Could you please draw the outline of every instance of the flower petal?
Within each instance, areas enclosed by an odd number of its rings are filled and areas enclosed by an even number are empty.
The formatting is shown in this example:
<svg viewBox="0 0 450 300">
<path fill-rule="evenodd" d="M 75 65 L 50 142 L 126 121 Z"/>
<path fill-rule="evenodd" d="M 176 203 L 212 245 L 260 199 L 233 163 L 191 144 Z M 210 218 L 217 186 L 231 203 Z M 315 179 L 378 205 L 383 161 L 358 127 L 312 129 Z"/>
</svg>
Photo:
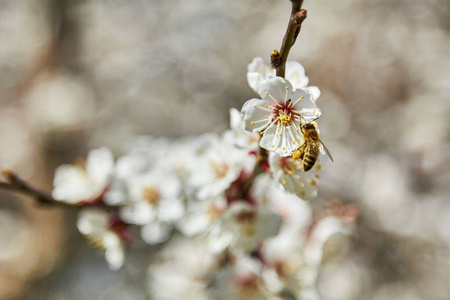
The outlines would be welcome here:
<svg viewBox="0 0 450 300">
<path fill-rule="evenodd" d="M 269 124 L 271 120 L 271 113 L 270 108 L 266 108 L 265 105 L 269 105 L 266 101 L 254 98 L 247 101 L 244 105 L 241 111 L 241 114 L 243 117 L 245 125 L 245 130 L 252 132 L 259 132 L 265 129 Z"/>
<path fill-rule="evenodd" d="M 258 88 L 261 82 L 262 82 L 271 76 L 275 76 L 275 71 L 271 68 L 269 66 L 265 65 L 263 59 L 260 57 L 255 57 L 251 63 L 248 66 L 247 80 L 249 85 L 254 91 L 258 93 L 259 89 Z"/>
<path fill-rule="evenodd" d="M 296 131 L 292 126 L 288 126 L 271 124 L 265 131 L 260 142 L 260 146 L 265 149 L 271 151 L 275 152 L 281 156 L 289 156 L 294 150 L 298 148 L 302 139 L 301 133 Z"/>
<path fill-rule="evenodd" d="M 259 88 L 259 92 L 262 99 L 267 101 L 270 103 L 274 103 L 273 100 L 274 98 L 277 103 L 286 103 L 288 96 L 290 97 L 293 91 L 291 83 L 285 79 L 281 77 L 273 77 L 275 78 L 270 78 L 260 84 Z"/>
<path fill-rule="evenodd" d="M 286 74 L 285 78 L 290 81 L 294 89 L 295 90 L 299 88 L 306 88 L 309 82 L 309 78 L 305 75 L 305 70 L 303 66 L 299 63 L 295 61 L 288 61 L 286 64 Z"/>
<path fill-rule="evenodd" d="M 309 91 L 313 98 L 313 101 L 316 102 L 320 96 L 321 94 L 321 93 L 320 89 L 316 86 L 308 86 L 306 89 Z"/>
<path fill-rule="evenodd" d="M 161 243 L 167 240 L 170 236 L 172 229 L 172 225 L 167 224 L 167 223 L 155 221 L 156 222 L 149 223 L 142 227 L 141 231 L 141 235 L 144 241 L 149 244 Z"/>
<path fill-rule="evenodd" d="M 309 200 L 314 198 L 317 196 L 318 180 L 321 171 L 323 167 L 323 163 L 329 159 L 326 155 L 320 155 L 314 166 L 310 171 L 306 172 L 303 171 L 301 160 L 294 160 L 289 157 L 281 157 L 274 153 L 270 153 L 269 157 L 269 161 L 274 178 L 278 181 L 281 187 L 288 192 L 295 194 L 303 200 Z M 281 168 L 287 165 L 290 165 L 289 170 L 283 169 Z"/>
<path fill-rule="evenodd" d="M 108 148 L 104 147 L 90 151 L 87 157 L 86 164 L 86 170 L 90 177 L 94 179 L 101 184 L 106 184 L 108 181 L 113 171 L 114 167 L 114 158 L 112 152 Z"/>
<path fill-rule="evenodd" d="M 313 121 L 320 117 L 321 113 L 320 109 L 316 105 L 311 94 L 310 94 L 308 90 L 302 89 L 297 89 L 292 96 L 293 104 L 294 109 L 298 111 L 303 119 L 308 123 Z"/>
</svg>

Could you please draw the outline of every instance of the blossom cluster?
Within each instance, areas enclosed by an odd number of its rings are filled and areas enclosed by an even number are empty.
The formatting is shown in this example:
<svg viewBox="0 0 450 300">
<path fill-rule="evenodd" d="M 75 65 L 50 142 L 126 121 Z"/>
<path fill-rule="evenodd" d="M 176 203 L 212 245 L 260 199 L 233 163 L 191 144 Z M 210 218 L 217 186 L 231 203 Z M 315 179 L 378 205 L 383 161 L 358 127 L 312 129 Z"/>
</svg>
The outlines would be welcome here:
<svg viewBox="0 0 450 300">
<path fill-rule="evenodd" d="M 111 269 L 119 269 L 125 262 L 127 245 L 138 237 L 148 244 L 166 244 L 148 269 L 149 291 L 154 299 L 261 299 L 282 299 L 289 296 L 298 299 L 317 299 L 317 293 L 314 286 L 323 257 L 323 246 L 333 234 L 350 232 L 352 219 L 341 213 L 342 209 L 333 209 L 315 216 L 308 201 L 316 197 L 318 181 L 328 156 L 320 154 L 311 170 L 304 171 L 302 159 L 292 158 L 292 153 L 304 144 L 302 124 L 312 123 L 318 131 L 315 121 L 322 113 L 315 103 L 321 92 L 317 87 L 308 87 L 308 79 L 300 63 L 287 63 L 287 78 L 276 77 L 273 69 L 264 64 L 261 58 L 255 58 L 248 68 L 247 76 L 250 87 L 261 96 L 247 101 L 240 112 L 235 109 L 230 109 L 230 129 L 220 134 L 211 133 L 177 140 L 151 137 L 138 137 L 131 143 L 127 154 L 115 160 L 110 150 L 104 147 L 90 151 L 84 163 L 59 166 L 55 173 L 53 196 L 56 200 L 82 206 L 77 225 L 79 230 L 94 245 L 105 250 L 105 258 Z M 136 226 L 140 231 L 140 237 L 132 236 L 128 226 Z"/>
</svg>

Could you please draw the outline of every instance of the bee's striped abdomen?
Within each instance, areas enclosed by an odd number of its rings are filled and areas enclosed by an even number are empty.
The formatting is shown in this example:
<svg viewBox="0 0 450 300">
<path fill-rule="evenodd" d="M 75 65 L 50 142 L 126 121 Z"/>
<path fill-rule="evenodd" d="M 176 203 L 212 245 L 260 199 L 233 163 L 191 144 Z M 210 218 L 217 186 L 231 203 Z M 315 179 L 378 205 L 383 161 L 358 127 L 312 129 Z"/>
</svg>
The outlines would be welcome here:
<svg viewBox="0 0 450 300">
<path fill-rule="evenodd" d="M 311 170 L 315 164 L 318 158 L 320 152 L 318 147 L 316 143 L 310 143 L 306 150 L 304 154 L 303 161 L 303 168 L 305 172 Z"/>
<path fill-rule="evenodd" d="M 303 158 L 303 168 L 305 172 L 308 171 L 313 168 L 313 167 L 317 160 L 317 156 L 312 155 L 308 153 L 306 153 Z"/>
</svg>

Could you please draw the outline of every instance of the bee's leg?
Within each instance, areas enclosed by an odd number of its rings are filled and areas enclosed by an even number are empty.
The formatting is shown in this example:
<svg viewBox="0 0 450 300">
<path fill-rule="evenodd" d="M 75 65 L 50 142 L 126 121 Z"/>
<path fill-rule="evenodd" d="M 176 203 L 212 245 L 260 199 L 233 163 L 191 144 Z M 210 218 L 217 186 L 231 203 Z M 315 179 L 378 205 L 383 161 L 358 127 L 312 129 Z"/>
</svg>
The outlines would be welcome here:
<svg viewBox="0 0 450 300">
<path fill-rule="evenodd" d="M 295 160 L 299 159 L 302 155 L 301 147 L 297 148 L 299 149 L 294 150 L 292 154 L 292 158 Z"/>
</svg>

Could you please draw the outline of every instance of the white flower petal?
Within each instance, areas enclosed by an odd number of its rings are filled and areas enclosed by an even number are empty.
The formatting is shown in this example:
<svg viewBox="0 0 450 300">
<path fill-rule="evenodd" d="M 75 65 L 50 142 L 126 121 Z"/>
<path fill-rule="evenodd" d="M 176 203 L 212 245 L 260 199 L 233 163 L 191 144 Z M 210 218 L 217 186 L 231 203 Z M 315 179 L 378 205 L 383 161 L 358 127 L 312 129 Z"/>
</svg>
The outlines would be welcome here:
<svg viewBox="0 0 450 300">
<path fill-rule="evenodd" d="M 90 177 L 101 183 L 106 183 L 109 179 L 113 171 L 114 167 L 114 158 L 112 153 L 106 146 L 101 148 L 90 151 L 87 157 L 86 164 L 86 170 Z"/>
<path fill-rule="evenodd" d="M 311 122 L 320 117 L 321 113 L 320 109 L 316 105 L 311 94 L 310 94 L 308 90 L 301 89 L 297 89 L 293 95 L 292 94 L 292 99 L 294 103 L 294 108 L 299 112 L 302 117 L 307 123 Z"/>
<path fill-rule="evenodd" d="M 158 207 L 158 218 L 163 221 L 170 222 L 168 223 L 173 223 L 180 219 L 184 213 L 184 206 L 181 200 L 176 198 L 174 199 L 169 199 L 162 201 L 161 202 Z"/>
<path fill-rule="evenodd" d="M 259 89 L 260 96 L 264 100 L 273 102 L 272 98 L 274 99 L 279 103 L 285 103 L 290 97 L 293 91 L 291 83 L 285 79 L 281 77 L 273 77 L 275 78 L 270 78 L 260 84 Z M 268 93 L 269 95 L 265 94 Z"/>
<path fill-rule="evenodd" d="M 128 195 L 127 192 L 127 188 L 126 183 L 122 180 L 115 180 L 109 187 L 103 198 L 104 202 L 109 205 L 121 205 L 126 204 Z"/>
<path fill-rule="evenodd" d="M 261 82 L 272 76 L 275 76 L 275 70 L 274 70 L 270 67 L 264 64 L 263 58 L 259 57 L 255 57 L 251 63 L 248 66 L 247 80 L 249 85 L 254 91 L 258 93 L 259 91 L 259 86 Z"/>
<path fill-rule="evenodd" d="M 211 223 L 203 212 L 195 213 L 194 212 L 184 216 L 178 223 L 177 221 L 177 228 L 185 235 L 190 237 L 196 235 L 206 232 L 206 231 L 210 224 Z"/>
<path fill-rule="evenodd" d="M 97 189 L 94 190 L 92 189 L 93 185 L 90 178 L 82 168 L 75 166 L 66 164 L 60 166 L 56 169 L 53 184 L 54 184 L 54 188 L 52 192 L 52 197 L 57 200 L 64 201 L 68 203 L 75 204 L 81 201 L 90 199 L 99 196 L 96 193 Z"/>
<path fill-rule="evenodd" d="M 275 152 L 281 156 L 289 156 L 294 150 L 298 148 L 302 139 L 300 132 L 290 126 L 285 126 L 272 124 L 265 130 L 259 145 L 264 149 Z"/>
<path fill-rule="evenodd" d="M 161 243 L 167 240 L 170 236 L 172 229 L 172 225 L 166 224 L 168 223 L 158 222 L 147 223 L 144 227 L 141 228 L 141 235 L 143 239 L 146 243 L 151 244 Z"/>
<path fill-rule="evenodd" d="M 235 108 L 231 108 L 230 111 L 230 128 L 235 131 L 241 129 L 242 121 L 241 113 Z"/>
<path fill-rule="evenodd" d="M 259 132 L 266 128 L 269 124 L 271 120 L 271 113 L 270 104 L 272 103 L 259 99 L 254 98 L 247 101 L 244 105 L 241 111 L 243 118 L 245 126 L 245 130 L 252 132 Z M 269 107 L 265 107 L 266 104 Z"/>
<path fill-rule="evenodd" d="M 152 221 L 156 218 L 157 213 L 154 207 L 148 203 L 144 202 L 136 202 L 120 208 L 120 217 L 126 222 L 132 224 L 142 225 Z"/>
<path fill-rule="evenodd" d="M 308 86 L 306 89 L 310 92 L 313 98 L 313 101 L 316 102 L 320 96 L 321 94 L 321 93 L 320 89 L 316 86 Z"/>
<path fill-rule="evenodd" d="M 112 271 L 116 271 L 120 269 L 122 267 L 125 262 L 125 247 L 121 244 L 115 247 L 111 248 L 106 248 L 105 257 L 106 262 L 107 262 L 109 267 Z"/>
<path fill-rule="evenodd" d="M 321 171 L 323 167 L 323 163 L 327 160 L 327 155 L 320 155 L 313 168 L 307 172 L 304 173 L 301 160 L 294 160 L 290 157 L 281 157 L 275 153 L 270 153 L 269 158 L 269 163 L 274 177 L 283 189 L 298 196 L 303 200 L 309 200 L 314 198 L 317 196 L 318 180 Z M 285 167 L 289 165 L 289 169 Z"/>
<path fill-rule="evenodd" d="M 299 63 L 295 61 L 288 61 L 286 64 L 286 74 L 285 78 L 290 81 L 294 89 L 303 88 L 307 87 L 308 83 L 309 83 L 309 79 L 305 74 L 305 70 L 303 66 Z"/>
<path fill-rule="evenodd" d="M 107 216 L 105 212 L 101 210 L 97 209 L 91 209 L 83 209 L 79 214 L 77 222 L 77 227 L 80 232 L 85 235 L 91 235 L 97 237 L 104 235 L 107 230 L 106 225 L 107 220 Z"/>
</svg>

